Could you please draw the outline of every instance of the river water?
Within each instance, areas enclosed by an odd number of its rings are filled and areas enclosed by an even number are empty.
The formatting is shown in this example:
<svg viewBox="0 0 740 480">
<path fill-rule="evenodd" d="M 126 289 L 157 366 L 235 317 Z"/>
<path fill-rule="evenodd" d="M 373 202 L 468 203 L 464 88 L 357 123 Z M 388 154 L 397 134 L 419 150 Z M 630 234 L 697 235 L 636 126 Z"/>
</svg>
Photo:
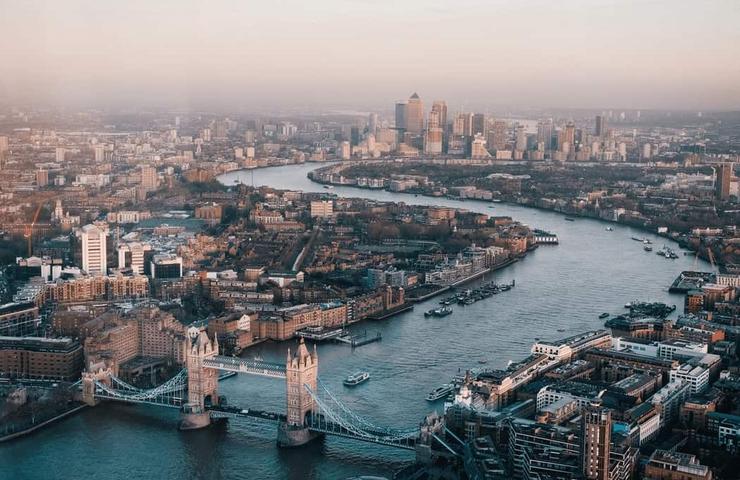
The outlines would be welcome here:
<svg viewBox="0 0 740 480">
<path fill-rule="evenodd" d="M 560 246 L 542 246 L 523 260 L 484 278 L 504 283 L 516 279 L 515 289 L 465 307 L 457 306 L 452 316 L 425 319 L 422 312 L 437 305 L 439 297 L 417 305 L 414 310 L 384 321 L 359 323 L 354 331 L 382 332 L 383 340 L 353 350 L 345 345 L 319 345 L 320 378 L 348 405 L 377 424 L 402 427 L 414 426 L 433 408 L 441 409 L 441 403 L 430 404 L 423 399 L 427 393 L 464 369 L 479 366 L 504 367 L 508 361 L 525 357 L 535 338 L 553 339 L 603 326 L 597 315 L 603 312 L 621 313 L 625 303 L 635 299 L 661 301 L 682 307 L 683 295 L 668 294 L 668 287 L 679 271 L 710 266 L 687 255 L 672 261 L 645 251 L 631 236 L 651 238 L 657 250 L 667 240 L 629 227 L 611 224 L 615 231 L 605 231 L 610 224 L 584 218 L 566 222 L 561 214 L 512 205 L 433 198 L 339 186 L 331 191 L 341 196 L 452 206 L 493 215 L 508 215 L 525 224 L 559 234 Z M 202 431 L 186 432 L 177 431 L 177 412 L 153 407 L 103 404 L 15 442 L 0 445 L 0 479 L 154 478 L 159 479 L 251 479 L 274 478 L 303 479 L 332 479 L 358 475 L 388 475 L 414 459 L 411 452 L 330 437 L 298 450 L 285 450 L 275 447 L 275 426 L 254 421 L 233 420 Z M 222 381 L 219 388 L 231 404 L 275 411 L 284 410 L 284 384 L 277 380 L 239 376 Z M 305 177 L 316 165 L 310 164 L 229 173 L 220 178 L 227 186 L 236 182 L 308 191 L 327 191 Z M 283 362 L 290 343 L 261 345 L 249 355 L 260 355 L 269 361 Z M 345 376 L 358 368 L 370 371 L 371 380 L 350 390 L 340 383 Z"/>
</svg>

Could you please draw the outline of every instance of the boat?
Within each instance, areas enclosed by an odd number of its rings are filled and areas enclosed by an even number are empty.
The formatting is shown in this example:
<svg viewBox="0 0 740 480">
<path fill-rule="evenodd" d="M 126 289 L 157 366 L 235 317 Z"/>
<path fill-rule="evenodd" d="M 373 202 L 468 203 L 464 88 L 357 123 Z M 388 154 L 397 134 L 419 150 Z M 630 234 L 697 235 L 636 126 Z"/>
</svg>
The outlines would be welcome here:
<svg viewBox="0 0 740 480">
<path fill-rule="evenodd" d="M 645 245 L 644 247 L 644 251 L 649 252 L 650 252 L 654 249 L 649 245 Z"/>
<path fill-rule="evenodd" d="M 609 313 L 605 312 L 599 315 L 600 320 L 601 319 L 607 318 L 609 315 Z"/>
<path fill-rule="evenodd" d="M 426 317 L 431 317 L 429 316 L 438 317 L 443 317 L 452 314 L 453 312 L 452 308 L 451 308 L 447 306 L 443 306 L 445 307 L 430 310 L 425 312 L 424 315 Z"/>
<path fill-rule="evenodd" d="M 454 384 L 446 384 L 436 388 L 426 396 L 426 401 L 433 402 L 445 397 L 454 390 Z"/>
<path fill-rule="evenodd" d="M 614 230 L 613 227 L 606 227 L 605 230 L 608 231 L 612 231 Z"/>
<path fill-rule="evenodd" d="M 487 364 L 488 361 L 485 359 L 481 359 L 477 361 L 479 362 L 478 363 L 482 365 Z"/>
<path fill-rule="evenodd" d="M 569 217 L 565 217 L 566 222 L 567 221 L 573 222 L 576 220 L 573 218 Z"/>
<path fill-rule="evenodd" d="M 345 386 L 355 386 L 360 384 L 370 379 L 370 373 L 363 371 L 359 371 L 348 376 L 343 382 Z"/>
</svg>

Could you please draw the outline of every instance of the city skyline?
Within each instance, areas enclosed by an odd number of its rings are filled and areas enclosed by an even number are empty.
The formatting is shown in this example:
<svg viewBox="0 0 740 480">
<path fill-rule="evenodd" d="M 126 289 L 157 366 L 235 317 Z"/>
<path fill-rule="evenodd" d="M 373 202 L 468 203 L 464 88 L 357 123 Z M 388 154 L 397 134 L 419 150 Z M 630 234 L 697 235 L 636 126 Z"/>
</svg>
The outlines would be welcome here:
<svg viewBox="0 0 740 480">
<path fill-rule="evenodd" d="M 560 108 L 605 108 L 727 110 L 740 108 L 740 68 L 736 60 L 740 37 L 735 26 L 740 18 L 740 6 L 723 0 L 702 3 L 700 13 L 692 2 L 572 1 L 555 5 L 537 0 L 522 2 L 485 2 L 470 0 L 453 6 L 445 2 L 323 2 L 309 6 L 292 0 L 268 5 L 187 2 L 150 4 L 141 2 L 108 5 L 79 1 L 62 5 L 43 1 L 4 5 L 6 13 L 0 23 L 9 45 L 0 68 L 0 102 L 92 108 L 129 106 L 185 108 L 321 106 L 376 107 L 398 97 L 398 91 L 418 91 L 422 98 L 445 98 L 449 105 L 512 105 Z"/>
</svg>

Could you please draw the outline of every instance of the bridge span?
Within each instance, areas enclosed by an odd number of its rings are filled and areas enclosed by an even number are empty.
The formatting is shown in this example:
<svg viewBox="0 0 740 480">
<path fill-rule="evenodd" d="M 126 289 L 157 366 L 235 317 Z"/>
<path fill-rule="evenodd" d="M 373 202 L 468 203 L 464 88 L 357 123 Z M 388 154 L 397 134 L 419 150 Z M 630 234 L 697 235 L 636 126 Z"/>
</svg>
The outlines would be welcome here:
<svg viewBox="0 0 740 480">
<path fill-rule="evenodd" d="M 409 450 L 430 451 L 433 442 L 440 442 L 448 449 L 453 450 L 443 441 L 444 421 L 435 414 L 430 415 L 417 425 L 407 428 L 400 428 L 380 426 L 357 414 L 328 389 L 318 377 L 318 357 L 315 346 L 310 352 L 302 338 L 294 352 L 288 351 L 285 364 L 280 364 L 219 355 L 218 339 L 211 340 L 205 332 L 201 332 L 187 343 L 185 368 L 168 381 L 152 389 L 140 389 L 121 380 L 109 369 L 100 369 L 95 372 L 84 372 L 81 381 L 83 400 L 93 406 L 104 400 L 160 406 L 181 409 L 180 429 L 187 430 L 207 427 L 213 418 L 228 418 L 241 417 L 277 423 L 277 444 L 284 447 L 300 446 L 325 434 Z M 227 404 L 218 395 L 218 380 L 223 371 L 285 380 L 286 396 L 286 409 L 284 413 L 273 412 Z"/>
</svg>

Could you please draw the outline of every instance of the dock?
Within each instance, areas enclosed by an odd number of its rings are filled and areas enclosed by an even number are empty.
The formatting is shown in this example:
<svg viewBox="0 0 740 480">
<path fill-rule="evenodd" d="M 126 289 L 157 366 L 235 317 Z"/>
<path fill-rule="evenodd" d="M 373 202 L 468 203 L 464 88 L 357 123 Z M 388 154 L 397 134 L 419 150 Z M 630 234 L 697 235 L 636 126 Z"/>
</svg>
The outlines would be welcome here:
<svg viewBox="0 0 740 480">
<path fill-rule="evenodd" d="M 377 342 L 382 340 L 382 336 L 380 332 L 376 332 L 376 335 L 373 337 L 368 337 L 366 331 L 361 335 L 344 335 L 334 338 L 336 341 L 347 344 L 354 348 L 357 347 L 372 343 Z"/>
</svg>

